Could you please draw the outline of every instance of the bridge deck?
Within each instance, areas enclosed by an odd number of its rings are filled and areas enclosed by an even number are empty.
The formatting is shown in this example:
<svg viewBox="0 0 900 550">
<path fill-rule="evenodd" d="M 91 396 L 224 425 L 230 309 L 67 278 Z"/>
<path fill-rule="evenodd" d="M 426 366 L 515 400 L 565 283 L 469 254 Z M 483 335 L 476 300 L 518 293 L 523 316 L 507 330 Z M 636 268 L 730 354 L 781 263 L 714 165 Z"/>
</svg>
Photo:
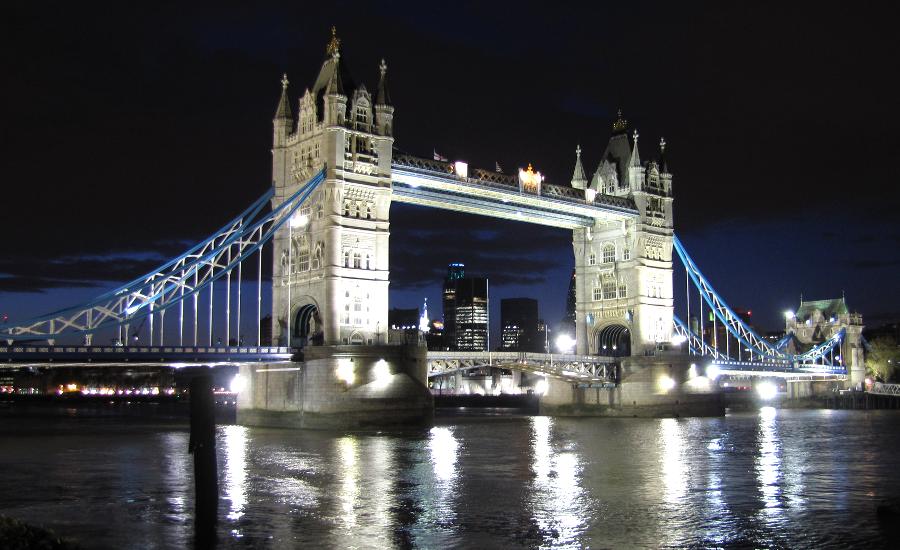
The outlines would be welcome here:
<svg viewBox="0 0 900 550">
<path fill-rule="evenodd" d="M 266 346 L 260 347 L 249 347 L 215 346 L 211 347 L 197 346 L 182 347 L 176 346 L 39 346 L 18 345 L 5 347 L 0 346 L 0 362 L 4 362 L 12 366 L 53 366 L 60 367 L 119 363 L 165 365 L 181 365 L 231 363 L 269 362 L 290 361 L 293 354 L 290 348 Z"/>
<path fill-rule="evenodd" d="M 599 194 L 593 202 L 586 201 L 581 190 L 565 186 L 543 185 L 540 194 L 520 192 L 516 178 L 508 175 L 477 169 L 473 171 L 473 177 L 462 177 L 454 173 L 453 164 L 397 154 L 392 164 L 393 200 L 398 202 L 440 208 L 562 228 L 592 227 L 597 219 L 616 220 L 631 219 L 639 214 L 632 200 Z"/>
</svg>

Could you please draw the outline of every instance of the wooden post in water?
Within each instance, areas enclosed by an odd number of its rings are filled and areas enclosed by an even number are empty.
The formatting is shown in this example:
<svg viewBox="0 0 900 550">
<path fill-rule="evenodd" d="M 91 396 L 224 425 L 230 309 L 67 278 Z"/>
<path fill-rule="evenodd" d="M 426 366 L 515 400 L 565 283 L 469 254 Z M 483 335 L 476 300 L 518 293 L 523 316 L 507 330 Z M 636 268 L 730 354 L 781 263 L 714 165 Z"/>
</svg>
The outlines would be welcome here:
<svg viewBox="0 0 900 550">
<path fill-rule="evenodd" d="M 213 376 L 207 372 L 193 376 L 190 381 L 190 434 L 189 451 L 194 458 L 195 502 L 195 548 L 210 548 L 215 546 L 215 538 L 218 502 L 217 465 L 215 443 L 215 404 L 213 390 Z"/>
</svg>

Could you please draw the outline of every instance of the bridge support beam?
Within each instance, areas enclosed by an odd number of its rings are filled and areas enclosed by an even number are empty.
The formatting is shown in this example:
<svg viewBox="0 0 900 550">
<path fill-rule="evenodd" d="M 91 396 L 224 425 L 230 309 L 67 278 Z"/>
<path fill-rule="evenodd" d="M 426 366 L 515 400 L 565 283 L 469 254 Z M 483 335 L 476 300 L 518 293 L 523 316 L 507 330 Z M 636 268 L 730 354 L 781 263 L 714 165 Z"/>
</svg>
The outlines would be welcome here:
<svg viewBox="0 0 900 550">
<path fill-rule="evenodd" d="M 725 415 L 721 391 L 699 372 L 688 357 L 674 356 L 633 357 L 623 360 L 621 382 L 616 388 L 584 387 L 557 379 L 548 379 L 548 391 L 539 399 L 540 414 L 562 416 L 613 416 L 646 417 L 713 416 Z"/>
<path fill-rule="evenodd" d="M 314 346 L 305 348 L 301 362 L 248 365 L 241 366 L 239 374 L 245 385 L 238 398 L 237 420 L 239 424 L 272 427 L 326 429 L 343 429 L 403 424 L 429 423 L 433 417 L 433 399 L 427 387 L 425 348 L 416 346 Z"/>
</svg>

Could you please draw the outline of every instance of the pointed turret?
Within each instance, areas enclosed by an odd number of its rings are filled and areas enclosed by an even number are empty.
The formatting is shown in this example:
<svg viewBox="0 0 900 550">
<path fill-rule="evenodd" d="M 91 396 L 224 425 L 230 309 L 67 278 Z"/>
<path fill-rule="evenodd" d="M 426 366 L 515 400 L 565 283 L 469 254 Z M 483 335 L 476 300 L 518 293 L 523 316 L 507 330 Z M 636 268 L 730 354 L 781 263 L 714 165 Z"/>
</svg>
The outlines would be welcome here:
<svg viewBox="0 0 900 550">
<path fill-rule="evenodd" d="M 376 104 L 389 106 L 392 105 L 389 94 L 386 75 L 388 66 L 383 58 L 379 66 L 380 74 L 380 78 L 377 91 Z"/>
<path fill-rule="evenodd" d="M 587 182 L 581 159 L 581 154 L 582 150 L 579 144 L 576 148 L 576 162 L 571 183 L 572 187 L 578 189 L 585 189 Z"/>
<path fill-rule="evenodd" d="M 273 145 L 276 147 L 282 147 L 286 143 L 288 135 L 291 131 L 293 126 L 293 120 L 288 98 L 288 94 L 287 90 L 289 82 L 285 73 L 281 81 L 282 87 L 282 91 L 278 106 L 273 121 Z"/>
<path fill-rule="evenodd" d="M 633 133 L 633 146 L 630 159 L 629 166 L 634 168 L 635 167 L 640 167 L 641 164 L 638 147 L 638 142 L 639 134 L 636 128 Z"/>
<path fill-rule="evenodd" d="M 388 68 L 383 58 L 379 66 L 380 76 L 377 92 L 375 108 L 375 115 L 377 131 L 380 135 L 388 136 L 392 135 L 392 130 L 394 110 L 390 97 L 388 89 L 386 73 Z"/>
<path fill-rule="evenodd" d="M 659 147 L 659 166 L 661 174 L 665 174 L 669 173 L 666 157 L 665 151 L 666 147 L 666 142 L 664 137 L 661 137 Z"/>
<path fill-rule="evenodd" d="M 289 103 L 287 90 L 289 82 L 285 72 L 281 81 L 282 87 L 282 92 L 276 112 L 275 116 L 275 120 L 281 120 L 283 119 L 292 120 L 292 115 Z"/>
</svg>

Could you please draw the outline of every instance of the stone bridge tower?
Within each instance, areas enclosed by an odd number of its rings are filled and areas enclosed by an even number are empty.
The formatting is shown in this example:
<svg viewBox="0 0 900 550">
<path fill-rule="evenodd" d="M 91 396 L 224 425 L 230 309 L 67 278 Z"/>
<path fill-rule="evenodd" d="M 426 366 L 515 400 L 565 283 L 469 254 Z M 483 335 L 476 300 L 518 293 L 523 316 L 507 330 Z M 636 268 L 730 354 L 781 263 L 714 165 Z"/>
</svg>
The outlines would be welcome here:
<svg viewBox="0 0 900 550">
<path fill-rule="evenodd" d="M 286 75 L 282 82 L 282 93 L 274 119 L 273 153 L 273 205 L 279 204 L 324 167 L 327 178 L 307 200 L 297 214 L 274 238 L 273 277 L 273 344 L 301 346 L 308 342 L 327 344 L 375 344 L 387 342 L 389 214 L 391 198 L 391 172 L 393 112 L 386 81 L 387 65 L 381 60 L 379 82 L 374 95 L 362 84 L 355 84 L 341 56 L 340 41 L 333 30 L 318 77 L 312 87 L 305 89 L 299 100 L 295 119 L 291 110 Z"/>
<path fill-rule="evenodd" d="M 786 317 L 785 333 L 793 335 L 792 341 L 787 345 L 787 350 L 795 354 L 805 352 L 813 346 L 820 344 L 843 330 L 845 334 L 839 349 L 832 353 L 830 358 L 836 364 L 845 365 L 851 387 L 864 383 L 866 372 L 862 340 L 863 322 L 862 315 L 858 313 L 851 313 L 844 298 L 840 298 L 809 301 L 802 301 L 796 312 Z"/>
<path fill-rule="evenodd" d="M 661 139 L 658 159 L 642 163 L 638 147 L 638 131 L 634 131 L 629 139 L 627 124 L 620 111 L 613 127 L 613 133 L 590 182 L 585 178 L 579 146 L 572 187 L 585 190 L 585 198 L 590 202 L 600 195 L 619 197 L 633 203 L 640 215 L 629 220 L 612 222 L 598 219 L 593 227 L 575 229 L 573 233 L 576 273 L 576 337 L 578 353 L 618 356 L 645 355 L 670 342 L 673 319 L 672 241 L 673 236 L 672 181 L 665 159 L 665 142 Z"/>
</svg>

